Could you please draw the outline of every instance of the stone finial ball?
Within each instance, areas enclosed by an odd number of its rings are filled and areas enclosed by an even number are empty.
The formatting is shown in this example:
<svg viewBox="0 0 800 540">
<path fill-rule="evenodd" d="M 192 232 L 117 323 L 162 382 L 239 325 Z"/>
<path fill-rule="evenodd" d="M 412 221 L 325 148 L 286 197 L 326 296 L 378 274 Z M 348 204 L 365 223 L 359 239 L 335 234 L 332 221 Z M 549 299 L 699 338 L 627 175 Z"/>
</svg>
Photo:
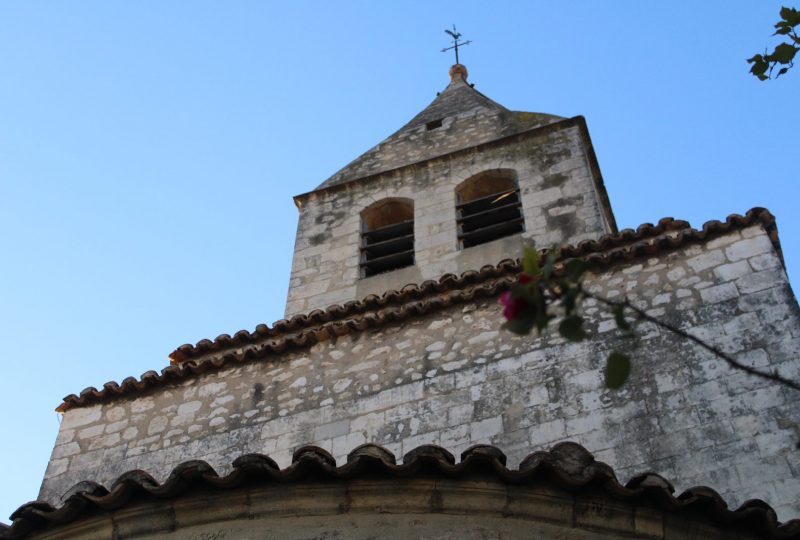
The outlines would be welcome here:
<svg viewBox="0 0 800 540">
<path fill-rule="evenodd" d="M 467 68 L 461 64 L 454 64 L 449 70 L 449 74 L 451 81 L 456 80 L 456 77 L 461 77 L 465 81 L 467 80 L 468 74 Z"/>
</svg>

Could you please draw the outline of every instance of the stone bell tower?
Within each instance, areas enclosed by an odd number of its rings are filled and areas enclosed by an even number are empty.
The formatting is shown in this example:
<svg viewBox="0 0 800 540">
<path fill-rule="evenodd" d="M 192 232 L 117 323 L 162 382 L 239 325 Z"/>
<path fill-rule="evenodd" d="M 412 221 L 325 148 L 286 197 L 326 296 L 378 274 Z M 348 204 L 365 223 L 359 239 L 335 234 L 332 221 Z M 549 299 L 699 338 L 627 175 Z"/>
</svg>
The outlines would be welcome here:
<svg viewBox="0 0 800 540">
<path fill-rule="evenodd" d="M 458 273 L 517 256 L 524 242 L 541 246 L 578 242 L 617 230 L 583 116 L 566 119 L 548 114 L 511 111 L 486 97 L 467 82 L 467 67 L 457 63 L 449 69 L 450 83 L 435 100 L 398 131 L 348 164 L 312 191 L 294 198 L 300 213 L 285 317 L 359 299 L 452 273 Z"/>
</svg>

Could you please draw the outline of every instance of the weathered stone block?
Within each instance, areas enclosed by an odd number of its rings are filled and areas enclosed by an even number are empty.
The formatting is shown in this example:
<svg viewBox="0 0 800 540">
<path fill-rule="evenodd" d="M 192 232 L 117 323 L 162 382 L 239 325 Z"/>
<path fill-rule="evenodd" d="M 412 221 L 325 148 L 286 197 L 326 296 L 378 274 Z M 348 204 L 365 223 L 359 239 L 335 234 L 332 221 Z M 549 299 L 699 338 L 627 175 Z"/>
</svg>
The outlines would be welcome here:
<svg viewBox="0 0 800 540">
<path fill-rule="evenodd" d="M 764 234 L 759 234 L 758 231 L 754 231 L 756 236 L 736 242 L 724 250 L 730 261 L 736 261 L 765 253 L 772 252 L 773 248 L 769 238 Z"/>
<path fill-rule="evenodd" d="M 102 416 L 102 406 L 98 405 L 75 409 L 68 411 L 64 416 L 64 418 L 61 424 L 61 429 L 68 429 L 83 426 L 100 420 Z"/>
</svg>

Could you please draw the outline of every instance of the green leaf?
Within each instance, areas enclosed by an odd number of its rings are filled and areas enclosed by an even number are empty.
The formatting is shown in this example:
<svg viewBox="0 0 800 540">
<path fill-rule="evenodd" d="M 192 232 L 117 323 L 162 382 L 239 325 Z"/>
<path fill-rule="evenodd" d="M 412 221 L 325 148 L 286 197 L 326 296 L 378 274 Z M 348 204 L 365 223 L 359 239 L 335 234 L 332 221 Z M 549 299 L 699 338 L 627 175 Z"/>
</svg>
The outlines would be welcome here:
<svg viewBox="0 0 800 540">
<path fill-rule="evenodd" d="M 783 7 L 780 11 L 780 16 L 785 22 L 792 26 L 797 26 L 800 22 L 800 11 L 794 8 Z"/>
<path fill-rule="evenodd" d="M 624 313 L 624 305 L 615 305 L 613 309 L 613 313 L 618 329 L 622 330 L 627 332 L 631 330 L 631 326 L 625 318 Z"/>
<path fill-rule="evenodd" d="M 612 351 L 608 357 L 605 372 L 605 383 L 607 388 L 614 389 L 618 389 L 624 385 L 630 373 L 631 365 L 630 360 L 628 356 L 618 351 Z"/>
<path fill-rule="evenodd" d="M 769 65 L 766 61 L 762 55 L 758 54 L 747 60 L 748 62 L 754 64 L 751 68 L 750 73 L 751 73 L 762 81 L 766 80 L 768 78 L 765 74 L 769 67 Z"/>
<path fill-rule="evenodd" d="M 789 69 L 788 67 L 784 67 L 780 69 L 776 76 L 776 79 L 780 76 L 786 73 Z"/>
<path fill-rule="evenodd" d="M 783 64 L 787 64 L 791 63 L 798 50 L 798 48 L 787 43 L 782 43 L 777 46 L 774 51 L 769 57 L 770 60 Z"/>
<path fill-rule="evenodd" d="M 530 334 L 535 322 L 533 318 L 527 317 L 518 317 L 514 319 L 506 322 L 501 327 L 518 335 L 526 335 Z"/>
<path fill-rule="evenodd" d="M 536 249 L 529 247 L 525 247 L 523 253 L 522 264 L 523 272 L 531 276 L 536 276 L 540 273 L 539 258 L 539 254 Z"/>
<path fill-rule="evenodd" d="M 564 318 L 559 325 L 559 333 L 565 338 L 571 341 L 580 341 L 586 338 L 588 336 L 583 329 L 583 318 L 577 315 L 573 315 Z"/>
</svg>

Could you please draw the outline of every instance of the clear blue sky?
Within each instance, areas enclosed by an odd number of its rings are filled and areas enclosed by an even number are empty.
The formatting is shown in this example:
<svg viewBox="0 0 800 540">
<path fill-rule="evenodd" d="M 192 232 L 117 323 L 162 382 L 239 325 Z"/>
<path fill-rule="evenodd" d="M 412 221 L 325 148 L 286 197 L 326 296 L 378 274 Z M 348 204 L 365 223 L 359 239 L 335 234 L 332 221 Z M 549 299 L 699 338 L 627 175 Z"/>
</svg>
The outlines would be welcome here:
<svg viewBox="0 0 800 540">
<path fill-rule="evenodd" d="M 443 29 L 455 22 L 472 43 L 461 55 L 478 90 L 511 109 L 586 116 L 619 226 L 632 227 L 670 215 L 697 224 L 762 205 L 776 214 L 790 276 L 800 280 L 800 222 L 797 179 L 800 67 L 779 81 L 760 83 L 748 74 L 745 59 L 774 41 L 769 37 L 781 4 L 777 2 L 517 2 L 490 6 L 488 2 L 196 2 L 21 1 L 0 3 L 0 360 L 0 467 L 0 522 L 22 503 L 35 498 L 59 425 L 54 409 L 65 394 L 167 366 L 167 354 L 180 344 L 273 322 L 283 314 L 297 214 L 290 196 L 311 190 L 339 168 L 405 123 L 445 88 L 452 57 L 438 52 L 448 44 Z"/>
</svg>

